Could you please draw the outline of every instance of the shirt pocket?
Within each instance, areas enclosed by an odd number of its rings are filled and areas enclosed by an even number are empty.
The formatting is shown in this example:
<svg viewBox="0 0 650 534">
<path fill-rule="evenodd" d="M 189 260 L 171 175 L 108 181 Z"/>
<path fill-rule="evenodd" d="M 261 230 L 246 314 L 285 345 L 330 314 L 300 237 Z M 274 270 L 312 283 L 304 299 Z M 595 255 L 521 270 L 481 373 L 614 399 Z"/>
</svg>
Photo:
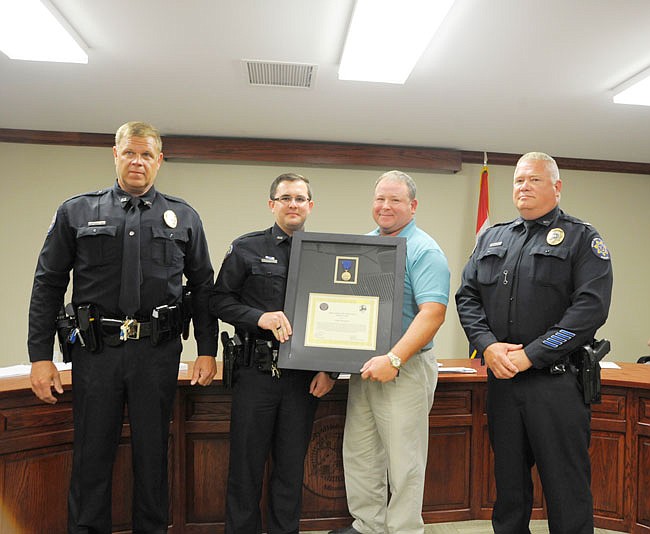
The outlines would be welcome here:
<svg viewBox="0 0 650 534">
<path fill-rule="evenodd" d="M 502 274 L 508 247 L 501 245 L 497 246 L 492 246 L 479 253 L 477 264 L 477 279 L 480 284 L 485 285 L 491 285 L 497 282 L 498 278 Z"/>
<path fill-rule="evenodd" d="M 117 226 L 90 226 L 77 228 L 76 238 L 77 254 L 78 264 L 92 266 L 103 265 L 117 260 L 121 254 L 121 243 L 117 237 Z"/>
<path fill-rule="evenodd" d="M 264 298 L 274 299 L 280 296 L 283 298 L 285 293 L 287 276 L 287 266 L 278 264 L 268 263 L 252 264 L 251 272 L 257 281 L 256 285 L 260 288 Z"/>
<path fill-rule="evenodd" d="M 549 246 L 548 244 L 538 244 L 530 252 L 533 262 L 533 279 L 536 284 L 544 286 L 560 286 L 565 287 L 570 280 L 571 274 L 571 265 L 568 259 L 569 253 L 568 247 Z"/>
<path fill-rule="evenodd" d="M 183 264 L 186 251 L 187 244 L 189 240 L 188 234 L 188 230 L 184 228 L 171 229 L 167 228 L 152 227 L 152 245 L 151 256 L 154 263 L 168 267 Z"/>
</svg>

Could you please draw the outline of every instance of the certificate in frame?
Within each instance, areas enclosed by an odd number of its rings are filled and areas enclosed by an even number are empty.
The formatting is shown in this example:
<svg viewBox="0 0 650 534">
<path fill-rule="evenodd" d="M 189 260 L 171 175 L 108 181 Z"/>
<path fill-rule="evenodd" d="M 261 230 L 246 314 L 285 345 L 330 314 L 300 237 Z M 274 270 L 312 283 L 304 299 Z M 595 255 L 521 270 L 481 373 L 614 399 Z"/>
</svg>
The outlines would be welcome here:
<svg viewBox="0 0 650 534">
<path fill-rule="evenodd" d="M 280 345 L 278 366 L 282 368 L 337 372 L 358 373 L 365 362 L 373 356 L 386 354 L 402 334 L 402 312 L 406 249 L 406 238 L 394 237 L 306 232 L 297 232 L 293 234 L 284 311 L 292 325 L 293 334 L 289 341 Z"/>
</svg>

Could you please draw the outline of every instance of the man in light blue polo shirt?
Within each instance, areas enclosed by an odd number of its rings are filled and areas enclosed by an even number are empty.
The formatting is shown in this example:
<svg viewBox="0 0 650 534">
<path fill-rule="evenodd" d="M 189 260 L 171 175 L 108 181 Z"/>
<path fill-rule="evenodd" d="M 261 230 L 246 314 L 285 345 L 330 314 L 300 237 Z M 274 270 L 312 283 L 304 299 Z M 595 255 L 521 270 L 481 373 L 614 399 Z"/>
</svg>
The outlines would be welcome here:
<svg viewBox="0 0 650 534">
<path fill-rule="evenodd" d="M 415 183 L 411 177 L 401 171 L 389 171 L 376 181 L 373 205 L 373 218 L 379 227 L 370 235 L 399 236 L 407 238 L 407 249 L 403 317 L 403 335 L 387 354 L 371 358 L 363 365 L 360 375 L 351 375 L 343 444 L 343 456 L 348 508 L 354 520 L 351 526 L 334 530 L 329 534 L 377 534 L 381 533 L 424 534 L 424 525 L 421 514 L 428 447 L 428 415 L 431 408 L 438 375 L 437 363 L 431 351 L 433 338 L 444 321 L 448 301 L 450 276 L 446 257 L 436 242 L 414 224 L 417 205 Z M 387 506 L 389 487 L 391 500 Z"/>
</svg>

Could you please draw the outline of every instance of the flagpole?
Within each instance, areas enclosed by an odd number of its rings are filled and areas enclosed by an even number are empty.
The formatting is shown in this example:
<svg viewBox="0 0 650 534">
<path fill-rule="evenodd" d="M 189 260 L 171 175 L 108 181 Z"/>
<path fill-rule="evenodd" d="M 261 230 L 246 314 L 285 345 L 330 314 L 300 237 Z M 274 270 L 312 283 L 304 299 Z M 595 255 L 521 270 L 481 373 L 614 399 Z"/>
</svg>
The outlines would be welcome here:
<svg viewBox="0 0 650 534">
<path fill-rule="evenodd" d="M 490 225 L 489 214 L 489 180 L 488 159 L 487 152 L 484 151 L 483 167 L 481 171 L 479 186 L 479 196 L 477 213 L 476 232 L 475 237 L 477 241 L 481 233 L 487 229 Z M 476 349 L 470 345 L 469 350 L 471 359 L 475 359 L 478 355 Z"/>
</svg>

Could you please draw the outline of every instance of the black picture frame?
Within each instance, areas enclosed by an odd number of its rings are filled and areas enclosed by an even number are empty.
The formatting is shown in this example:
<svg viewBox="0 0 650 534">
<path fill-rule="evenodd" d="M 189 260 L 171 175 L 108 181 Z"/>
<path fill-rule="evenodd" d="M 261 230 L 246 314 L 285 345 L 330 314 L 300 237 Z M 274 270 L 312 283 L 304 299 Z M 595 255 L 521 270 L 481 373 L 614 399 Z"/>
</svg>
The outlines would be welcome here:
<svg viewBox="0 0 650 534">
<path fill-rule="evenodd" d="M 280 368 L 349 373 L 358 373 L 365 362 L 373 356 L 386 354 L 402 335 L 403 298 L 406 257 L 406 238 L 400 237 L 304 232 L 293 233 L 284 311 L 292 325 L 293 334 L 288 341 L 280 345 L 278 364 Z"/>
</svg>

